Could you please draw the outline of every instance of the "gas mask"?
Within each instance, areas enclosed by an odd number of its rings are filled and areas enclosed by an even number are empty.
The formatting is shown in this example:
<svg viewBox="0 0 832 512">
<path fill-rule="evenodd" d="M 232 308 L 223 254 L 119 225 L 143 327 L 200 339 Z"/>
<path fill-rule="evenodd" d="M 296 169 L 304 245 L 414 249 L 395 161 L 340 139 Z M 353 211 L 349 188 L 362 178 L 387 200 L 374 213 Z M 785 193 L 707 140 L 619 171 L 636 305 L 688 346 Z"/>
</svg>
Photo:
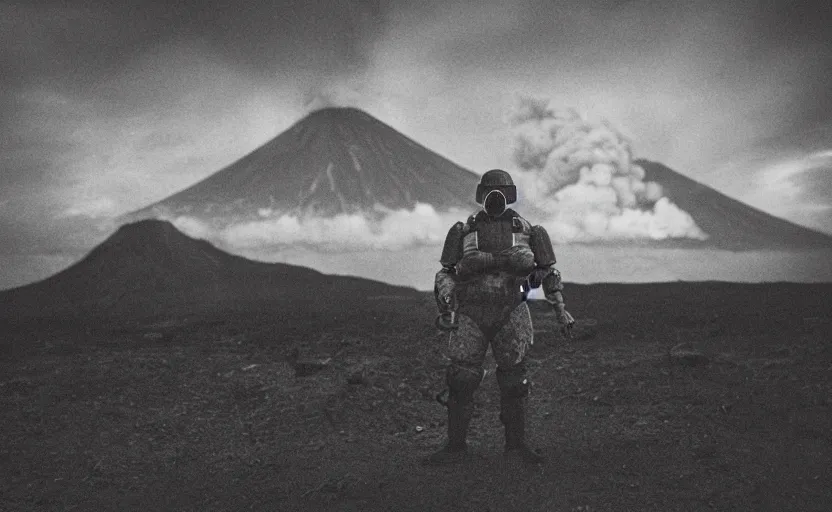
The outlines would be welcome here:
<svg viewBox="0 0 832 512">
<path fill-rule="evenodd" d="M 508 203 L 506 197 L 503 192 L 497 189 L 495 189 L 488 192 L 483 201 L 483 209 L 489 216 L 496 217 L 502 215 L 505 211 Z"/>
</svg>

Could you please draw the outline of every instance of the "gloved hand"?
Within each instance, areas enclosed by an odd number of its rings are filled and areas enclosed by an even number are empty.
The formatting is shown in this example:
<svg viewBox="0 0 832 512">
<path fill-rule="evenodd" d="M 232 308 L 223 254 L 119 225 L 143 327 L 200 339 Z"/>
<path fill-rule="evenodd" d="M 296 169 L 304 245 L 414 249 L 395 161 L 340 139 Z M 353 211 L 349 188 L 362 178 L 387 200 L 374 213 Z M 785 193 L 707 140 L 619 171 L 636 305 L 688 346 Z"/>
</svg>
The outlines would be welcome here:
<svg viewBox="0 0 832 512">
<path fill-rule="evenodd" d="M 489 271 L 496 266 L 497 262 L 494 254 L 478 251 L 474 251 L 461 259 L 455 266 L 457 276 L 466 280 L 472 277 Z"/>
<path fill-rule="evenodd" d="M 435 324 L 438 329 L 445 331 L 457 330 L 459 326 L 456 310 L 455 296 L 449 294 L 449 296 L 437 297 L 440 312 L 436 319 Z"/>
<path fill-rule="evenodd" d="M 560 326 L 560 331 L 562 335 L 566 338 L 572 338 L 572 333 L 571 331 L 575 323 L 575 321 L 571 314 L 562 306 L 555 309 L 556 318 Z"/>
<path fill-rule="evenodd" d="M 479 251 L 473 251 L 461 259 L 456 265 L 456 274 L 465 280 L 474 276 L 495 271 L 505 271 L 518 276 L 527 276 L 534 268 L 534 254 L 528 249 L 521 246 L 517 246 L 493 253 Z"/>
</svg>

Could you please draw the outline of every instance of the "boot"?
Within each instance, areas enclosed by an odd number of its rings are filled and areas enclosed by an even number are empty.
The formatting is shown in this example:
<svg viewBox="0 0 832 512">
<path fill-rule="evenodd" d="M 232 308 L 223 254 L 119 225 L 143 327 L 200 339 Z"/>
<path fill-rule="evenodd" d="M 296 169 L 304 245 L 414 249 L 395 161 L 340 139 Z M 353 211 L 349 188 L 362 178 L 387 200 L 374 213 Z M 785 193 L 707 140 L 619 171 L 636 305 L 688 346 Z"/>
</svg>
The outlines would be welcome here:
<svg viewBox="0 0 832 512">
<path fill-rule="evenodd" d="M 448 416 L 448 441 L 445 446 L 428 457 L 425 462 L 429 464 L 444 464 L 458 462 L 464 459 L 467 452 L 467 444 L 466 440 L 468 428 L 473 412 L 473 395 L 466 396 L 458 393 L 451 392 L 447 402 Z"/>
<path fill-rule="evenodd" d="M 544 462 L 545 458 L 529 447 L 526 442 L 525 435 L 526 412 L 525 409 L 525 397 L 511 396 L 501 396 L 501 410 L 500 419 L 505 427 L 505 455 L 512 458 L 519 457 L 522 461 L 532 464 L 539 464 Z"/>
</svg>

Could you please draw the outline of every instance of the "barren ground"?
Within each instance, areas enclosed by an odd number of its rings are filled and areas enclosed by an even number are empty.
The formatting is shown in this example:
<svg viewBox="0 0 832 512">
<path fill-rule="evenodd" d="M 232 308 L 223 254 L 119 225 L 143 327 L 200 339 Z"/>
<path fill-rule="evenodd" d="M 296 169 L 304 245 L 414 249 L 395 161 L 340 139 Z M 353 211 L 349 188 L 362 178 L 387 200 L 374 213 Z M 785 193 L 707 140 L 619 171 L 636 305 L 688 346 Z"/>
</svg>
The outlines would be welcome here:
<svg viewBox="0 0 832 512">
<path fill-rule="evenodd" d="M 532 303 L 537 339 L 528 360 L 534 386 L 531 401 L 530 437 L 549 459 L 544 466 L 526 467 L 504 461 L 493 360 L 488 361 L 489 374 L 479 391 L 471 435 L 472 456 L 462 464 L 441 468 L 422 466 L 421 458 L 440 446 L 445 434 L 445 410 L 432 399 L 442 387 L 444 337 L 433 328 L 433 299 L 372 298 L 315 312 L 289 310 L 222 318 L 158 319 L 146 322 L 4 325 L 0 345 L 0 510 L 540 510 L 553 511 L 664 510 L 832 510 L 832 285 L 659 284 L 568 286 L 568 307 L 580 322 L 571 341 L 560 338 L 544 303 Z M 321 371 L 300 377 L 283 356 L 297 346 L 303 360 L 330 359 Z"/>
</svg>

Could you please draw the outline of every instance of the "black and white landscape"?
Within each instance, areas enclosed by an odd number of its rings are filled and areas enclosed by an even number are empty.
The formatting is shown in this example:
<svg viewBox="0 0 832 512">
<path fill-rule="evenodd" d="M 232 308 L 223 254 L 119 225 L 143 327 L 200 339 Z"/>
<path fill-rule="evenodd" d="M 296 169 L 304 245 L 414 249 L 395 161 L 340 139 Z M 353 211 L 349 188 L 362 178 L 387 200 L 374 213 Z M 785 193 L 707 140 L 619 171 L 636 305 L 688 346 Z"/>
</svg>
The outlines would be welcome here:
<svg viewBox="0 0 832 512">
<path fill-rule="evenodd" d="M 444 441 L 446 412 L 433 398 L 443 388 L 445 336 L 435 331 L 433 294 L 363 280 L 328 276 L 302 268 L 245 261 L 178 234 L 171 225 L 147 220 L 125 228 L 76 268 L 38 285 L 2 294 L 2 384 L 3 508 L 7 510 L 60 509 L 185 509 L 330 510 L 519 509 L 530 510 L 755 508 L 821 510 L 832 498 L 829 485 L 830 331 L 830 284 L 740 283 L 567 284 L 565 297 L 578 322 L 572 340 L 561 339 L 552 312 L 542 300 L 531 303 L 536 340 L 527 362 L 534 385 L 530 423 L 531 439 L 550 460 L 538 469 L 504 463 L 493 359 L 487 359 L 488 378 L 478 393 L 471 435 L 472 458 L 451 468 L 425 467 L 420 459 Z M 154 251 L 110 259 L 139 239 Z"/>
<path fill-rule="evenodd" d="M 313 112 L 270 141 L 234 163 L 190 187 L 158 202 L 119 218 L 121 222 L 145 218 L 170 218 L 187 227 L 204 226 L 204 234 L 213 235 L 216 228 L 261 221 L 264 228 L 268 226 L 263 219 L 331 219 L 339 215 L 359 214 L 381 216 L 385 213 L 413 209 L 422 203 L 437 212 L 457 211 L 462 218 L 478 209 L 472 195 L 479 180 L 478 175 L 459 166 L 403 135 L 381 121 L 358 109 L 329 107 Z M 832 237 L 767 214 L 682 175 L 657 162 L 638 160 L 633 163 L 645 169 L 643 181 L 655 183 L 662 189 L 661 194 L 690 215 L 706 236 L 701 239 L 681 236 L 663 238 L 633 237 L 622 241 L 642 246 L 673 246 L 705 249 L 754 250 L 832 248 Z M 602 243 L 608 240 L 600 238 L 588 242 Z M 309 240 L 314 240 L 315 233 L 308 233 Z M 520 196 L 526 195 L 521 183 Z"/>
<path fill-rule="evenodd" d="M 258 260 L 287 262 L 346 275 L 354 275 L 429 290 L 446 228 L 477 210 L 472 197 L 478 181 L 477 175 L 438 155 L 365 112 L 352 108 L 329 107 L 313 112 L 269 142 L 202 181 L 163 200 L 118 218 L 121 223 L 146 218 L 165 219 L 192 236 L 207 239 L 226 251 Z M 588 213 L 577 219 L 541 208 L 532 193 L 537 173 L 516 169 L 521 198 L 516 208 L 533 221 L 545 224 L 561 243 L 558 248 L 564 274 L 575 282 L 704 280 L 765 281 L 822 281 L 832 279 L 832 236 L 772 216 L 697 182 L 655 161 L 637 160 L 615 164 L 619 175 L 637 168 L 644 174 L 637 182 L 650 184 L 658 190 L 657 196 L 627 209 L 605 203 L 590 205 Z M 595 216 L 624 226 L 621 231 L 606 230 L 568 234 L 581 229 Z M 676 212 L 685 216 L 698 233 L 693 237 L 686 231 L 661 230 L 662 223 L 677 222 Z M 572 186 L 611 191 L 576 176 Z M 592 138 L 595 126 L 583 127 L 585 139 Z M 590 159 L 576 163 L 590 169 L 598 164 Z M 673 209 L 665 220 L 662 206 Z"/>
<path fill-rule="evenodd" d="M 832 11 L 828 3 L 526 1 L 520 2 L 177 2 L 0 4 L 0 403 L 0 510 L 526 510 L 584 512 L 614 510 L 831 510 L 832 502 L 832 107 L 828 85 Z M 495 362 L 488 354 L 485 379 L 476 397 L 470 457 L 453 467 L 425 467 L 420 460 L 445 440 L 446 412 L 434 398 L 444 387 L 446 335 L 436 330 L 433 281 L 447 228 L 479 209 L 473 200 L 480 175 L 492 167 L 508 170 L 518 186 L 517 211 L 552 235 L 568 309 L 577 320 L 572 338 L 562 338 L 550 305 L 533 292 L 529 302 L 536 338 L 527 360 L 532 389 L 528 431 L 548 462 L 526 468 L 503 458 Z"/>
<path fill-rule="evenodd" d="M 325 275 L 308 268 L 277 263 L 273 264 L 257 262 L 223 252 L 205 241 L 188 238 L 167 221 L 143 220 L 122 227 L 75 265 L 43 281 L 5 292 L 0 292 L 1 316 L 8 319 L 53 318 L 84 323 L 92 318 L 133 319 L 219 314 L 267 312 L 301 305 L 313 312 L 329 303 L 355 304 L 368 298 L 385 299 L 398 294 L 411 297 L 418 295 L 415 290 L 348 276 Z"/>
</svg>

